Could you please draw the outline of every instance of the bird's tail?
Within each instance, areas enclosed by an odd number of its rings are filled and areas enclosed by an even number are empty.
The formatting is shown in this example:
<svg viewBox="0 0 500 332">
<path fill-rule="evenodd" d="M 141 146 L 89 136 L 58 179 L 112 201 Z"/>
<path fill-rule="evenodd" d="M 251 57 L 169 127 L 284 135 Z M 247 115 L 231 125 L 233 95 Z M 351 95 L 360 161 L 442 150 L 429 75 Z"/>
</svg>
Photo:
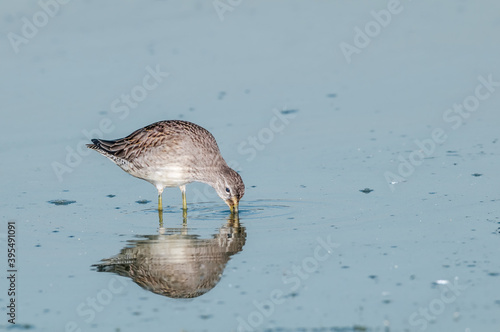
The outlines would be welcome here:
<svg viewBox="0 0 500 332">
<path fill-rule="evenodd" d="M 93 139 L 91 140 L 93 144 L 86 144 L 87 148 L 94 150 L 98 152 L 104 156 L 108 158 L 114 162 L 119 165 L 123 162 L 122 158 L 116 156 L 114 152 L 116 152 L 109 148 L 113 145 L 114 141 L 110 141 L 97 139 Z"/>
</svg>

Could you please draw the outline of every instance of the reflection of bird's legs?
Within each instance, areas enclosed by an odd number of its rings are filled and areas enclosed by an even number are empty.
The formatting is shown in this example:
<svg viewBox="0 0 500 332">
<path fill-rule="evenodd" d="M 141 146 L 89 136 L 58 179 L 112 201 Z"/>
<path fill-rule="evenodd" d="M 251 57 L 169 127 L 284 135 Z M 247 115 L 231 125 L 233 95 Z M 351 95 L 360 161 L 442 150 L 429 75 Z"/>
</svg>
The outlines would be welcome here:
<svg viewBox="0 0 500 332">
<path fill-rule="evenodd" d="M 232 227 L 233 226 L 237 228 L 239 228 L 239 215 L 237 214 L 231 213 L 229 217 L 227 218 L 228 224 L 228 226 Z"/>
<path fill-rule="evenodd" d="M 187 186 L 183 185 L 179 187 L 182 193 L 183 209 L 185 212 L 187 209 L 186 192 L 186 187 Z"/>
<path fill-rule="evenodd" d="M 159 210 L 158 209 L 159 223 L 159 227 L 162 228 L 163 228 L 163 212 Z"/>
<path fill-rule="evenodd" d="M 187 223 L 183 223 L 182 227 L 180 231 L 180 234 L 184 235 L 188 235 L 189 228 L 187 227 Z"/>
<path fill-rule="evenodd" d="M 183 209 L 183 226 L 187 225 L 187 210 L 185 209 Z"/>
<path fill-rule="evenodd" d="M 159 234 L 164 234 L 165 232 L 165 228 L 163 226 L 163 215 L 159 210 L 159 228 L 158 230 Z"/>
</svg>

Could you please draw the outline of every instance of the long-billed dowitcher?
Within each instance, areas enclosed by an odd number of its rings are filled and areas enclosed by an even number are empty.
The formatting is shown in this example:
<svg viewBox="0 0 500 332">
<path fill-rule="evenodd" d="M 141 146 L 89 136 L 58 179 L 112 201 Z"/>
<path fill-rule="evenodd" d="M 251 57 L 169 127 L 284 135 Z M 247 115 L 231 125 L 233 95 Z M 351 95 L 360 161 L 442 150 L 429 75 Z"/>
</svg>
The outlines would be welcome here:
<svg viewBox="0 0 500 332">
<path fill-rule="evenodd" d="M 239 201 L 244 194 L 245 186 L 239 174 L 227 165 L 221 154 L 215 139 L 209 131 L 193 123 L 179 120 L 171 120 L 157 122 L 137 130 L 126 137 L 114 140 L 92 139 L 93 144 L 88 144 L 87 147 L 97 151 L 108 158 L 129 174 L 152 183 L 158 189 L 158 210 L 162 212 L 162 193 L 165 187 L 179 187 L 182 193 L 183 209 L 187 211 L 186 194 L 186 184 L 197 181 L 211 185 L 230 208 L 231 212 L 238 212 Z"/>
</svg>

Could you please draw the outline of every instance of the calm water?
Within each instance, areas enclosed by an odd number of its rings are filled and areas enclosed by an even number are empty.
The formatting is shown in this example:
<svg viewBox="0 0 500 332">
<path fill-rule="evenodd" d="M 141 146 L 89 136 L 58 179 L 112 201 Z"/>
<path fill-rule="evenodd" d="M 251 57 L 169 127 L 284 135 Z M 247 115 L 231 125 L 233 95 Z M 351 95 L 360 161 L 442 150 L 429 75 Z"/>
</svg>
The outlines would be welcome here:
<svg viewBox="0 0 500 332">
<path fill-rule="evenodd" d="M 8 324 L 8 282 L 0 282 L 0 329 L 47 331 L 385 331 L 500 331 L 500 227 L 498 190 L 500 77 L 498 63 L 499 3 L 445 0 L 437 4 L 403 1 L 396 6 L 384 1 L 356 3 L 294 1 L 219 3 L 188 1 L 177 4 L 161 1 L 126 3 L 71 2 L 47 7 L 27 0 L 1 5 L 2 60 L 0 64 L 2 100 L 1 191 L 1 267 L 7 275 L 7 222 L 16 221 L 17 327 Z M 183 119 L 197 123 L 213 133 L 226 160 L 241 173 L 247 188 L 238 218 L 232 218 L 226 205 L 204 184 L 191 184 L 187 186 L 188 215 L 182 215 L 180 190 L 173 188 L 163 192 L 164 216 L 160 224 L 154 186 L 130 176 L 98 154 L 83 147 L 92 137 L 119 138 L 147 124 L 164 119 Z"/>
</svg>

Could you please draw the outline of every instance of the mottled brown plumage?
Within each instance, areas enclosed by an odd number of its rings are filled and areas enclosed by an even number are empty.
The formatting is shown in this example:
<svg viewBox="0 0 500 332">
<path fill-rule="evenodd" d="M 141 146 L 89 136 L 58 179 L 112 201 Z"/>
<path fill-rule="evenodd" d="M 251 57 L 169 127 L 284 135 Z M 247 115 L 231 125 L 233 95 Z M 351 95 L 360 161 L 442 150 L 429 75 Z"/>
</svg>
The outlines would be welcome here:
<svg viewBox="0 0 500 332">
<path fill-rule="evenodd" d="M 152 183 L 157 188 L 159 197 L 159 210 L 161 210 L 161 195 L 165 187 L 180 187 L 183 194 L 183 206 L 186 210 L 185 185 L 194 181 L 201 182 L 211 185 L 222 199 L 230 206 L 231 210 L 237 211 L 239 202 L 244 193 L 245 188 L 242 180 L 238 173 L 229 167 L 221 155 L 215 139 L 212 134 L 205 129 L 193 123 L 179 120 L 170 120 L 157 122 L 135 131 L 127 137 L 115 140 L 92 139 L 93 144 L 87 144 L 88 148 L 95 150 L 107 157 L 129 174 Z"/>
</svg>

